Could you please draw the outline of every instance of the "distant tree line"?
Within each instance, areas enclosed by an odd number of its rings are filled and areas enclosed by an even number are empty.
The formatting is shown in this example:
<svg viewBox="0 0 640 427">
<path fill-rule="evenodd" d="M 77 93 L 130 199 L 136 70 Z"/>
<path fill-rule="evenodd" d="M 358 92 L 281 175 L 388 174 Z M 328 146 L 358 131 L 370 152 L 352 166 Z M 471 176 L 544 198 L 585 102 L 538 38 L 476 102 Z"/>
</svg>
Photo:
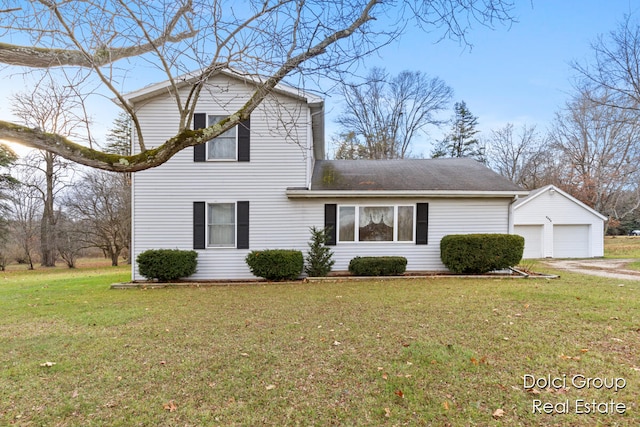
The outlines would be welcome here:
<svg viewBox="0 0 640 427">
<path fill-rule="evenodd" d="M 35 150 L 20 159 L 6 146 L 0 144 L 0 260 L 0 269 L 4 270 L 8 264 L 17 263 L 25 264 L 32 270 L 37 263 L 47 268 L 62 262 L 70 268 L 74 268 L 79 257 L 101 255 L 111 260 L 111 264 L 115 266 L 122 260 L 130 261 L 129 254 L 131 235 L 130 174 L 115 173 L 86 168 L 72 163 L 50 152 Z M 64 103 L 63 89 L 54 85 L 48 87 L 46 92 L 16 95 L 13 99 L 13 112 L 27 123 L 46 129 L 56 129 L 56 133 L 70 133 L 74 126 L 73 107 Z M 127 152 L 130 148 L 130 126 L 125 114 L 121 114 L 114 122 L 114 127 L 108 132 L 105 152 Z"/>
</svg>

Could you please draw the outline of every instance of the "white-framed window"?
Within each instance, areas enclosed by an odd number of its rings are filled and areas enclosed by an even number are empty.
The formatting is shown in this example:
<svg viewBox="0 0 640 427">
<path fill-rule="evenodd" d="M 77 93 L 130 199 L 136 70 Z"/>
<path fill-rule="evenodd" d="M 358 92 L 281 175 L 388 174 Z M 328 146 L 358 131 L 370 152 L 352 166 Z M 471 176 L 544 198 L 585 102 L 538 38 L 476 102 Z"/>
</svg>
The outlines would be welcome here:
<svg viewBox="0 0 640 427">
<path fill-rule="evenodd" d="M 208 247 L 235 247 L 236 243 L 236 203 L 209 203 L 207 210 L 207 235 L 208 233 L 207 244 Z"/>
<path fill-rule="evenodd" d="M 415 230 L 415 206 L 411 205 L 339 205 L 338 210 L 338 242 L 414 242 Z"/>
<path fill-rule="evenodd" d="M 207 143 L 207 160 L 237 160 L 237 125 Z M 211 126 L 228 116 L 225 115 L 208 115 L 208 126 Z"/>
</svg>

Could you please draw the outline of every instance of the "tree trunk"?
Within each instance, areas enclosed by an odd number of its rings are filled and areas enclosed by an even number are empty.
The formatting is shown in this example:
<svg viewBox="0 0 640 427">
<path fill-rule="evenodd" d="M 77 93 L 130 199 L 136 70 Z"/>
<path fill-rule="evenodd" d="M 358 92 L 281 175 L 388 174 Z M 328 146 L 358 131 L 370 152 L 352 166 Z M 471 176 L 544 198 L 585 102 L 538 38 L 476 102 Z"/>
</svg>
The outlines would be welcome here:
<svg viewBox="0 0 640 427">
<path fill-rule="evenodd" d="M 46 167 L 45 171 L 46 181 L 46 188 L 44 196 L 44 206 L 41 224 L 41 266 L 46 267 L 54 267 L 57 258 L 55 236 L 55 224 L 54 197 L 53 193 L 54 167 L 54 154 L 47 152 L 44 155 Z"/>
<path fill-rule="evenodd" d="M 111 265 L 115 267 L 116 266 L 118 266 L 119 253 L 120 251 L 118 250 L 110 249 L 109 252 L 112 264 Z"/>
</svg>

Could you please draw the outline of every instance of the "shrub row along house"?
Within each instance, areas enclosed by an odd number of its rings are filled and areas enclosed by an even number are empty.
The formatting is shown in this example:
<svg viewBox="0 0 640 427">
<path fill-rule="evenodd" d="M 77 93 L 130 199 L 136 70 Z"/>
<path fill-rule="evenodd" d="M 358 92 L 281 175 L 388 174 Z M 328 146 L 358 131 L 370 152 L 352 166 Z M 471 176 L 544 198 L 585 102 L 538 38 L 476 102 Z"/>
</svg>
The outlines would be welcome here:
<svg viewBox="0 0 640 427">
<path fill-rule="evenodd" d="M 280 85 L 252 114 L 250 119 L 206 144 L 181 151 L 162 166 L 133 174 L 133 259 L 147 249 L 195 249 L 198 253 L 198 268 L 192 280 L 253 278 L 244 259 L 250 251 L 266 249 L 295 249 L 306 251 L 312 226 L 331 228 L 330 241 L 334 254 L 334 271 L 346 270 L 350 260 L 357 256 L 403 256 L 408 260 L 407 271 L 446 270 L 440 259 L 440 240 L 447 234 L 480 233 L 513 233 L 513 202 L 527 192 L 472 159 L 451 159 L 367 161 L 325 160 L 323 99 L 290 86 Z M 239 109 L 249 98 L 254 86 L 253 78 L 229 71 L 221 71 L 210 79 L 202 92 L 193 121 L 194 128 L 202 128 Z M 170 85 L 162 83 L 128 94 L 127 99 L 136 109 L 148 148 L 158 145 L 177 132 L 178 116 Z M 134 262 L 133 279 L 142 279 Z M 189 82 L 186 78 L 182 90 L 187 91 Z"/>
</svg>

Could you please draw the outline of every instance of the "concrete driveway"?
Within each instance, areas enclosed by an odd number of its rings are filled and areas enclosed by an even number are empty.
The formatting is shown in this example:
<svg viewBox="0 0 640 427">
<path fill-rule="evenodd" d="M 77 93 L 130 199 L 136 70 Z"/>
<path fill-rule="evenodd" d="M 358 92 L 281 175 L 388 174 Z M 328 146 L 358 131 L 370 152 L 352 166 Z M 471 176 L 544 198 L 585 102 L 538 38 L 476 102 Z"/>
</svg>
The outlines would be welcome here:
<svg viewBox="0 0 640 427">
<path fill-rule="evenodd" d="M 633 280 L 640 281 L 640 271 L 627 269 L 625 265 L 638 260 L 636 259 L 565 259 L 561 260 L 551 259 L 545 259 L 542 262 L 552 268 L 562 270 L 597 276 L 619 279 Z"/>
</svg>

